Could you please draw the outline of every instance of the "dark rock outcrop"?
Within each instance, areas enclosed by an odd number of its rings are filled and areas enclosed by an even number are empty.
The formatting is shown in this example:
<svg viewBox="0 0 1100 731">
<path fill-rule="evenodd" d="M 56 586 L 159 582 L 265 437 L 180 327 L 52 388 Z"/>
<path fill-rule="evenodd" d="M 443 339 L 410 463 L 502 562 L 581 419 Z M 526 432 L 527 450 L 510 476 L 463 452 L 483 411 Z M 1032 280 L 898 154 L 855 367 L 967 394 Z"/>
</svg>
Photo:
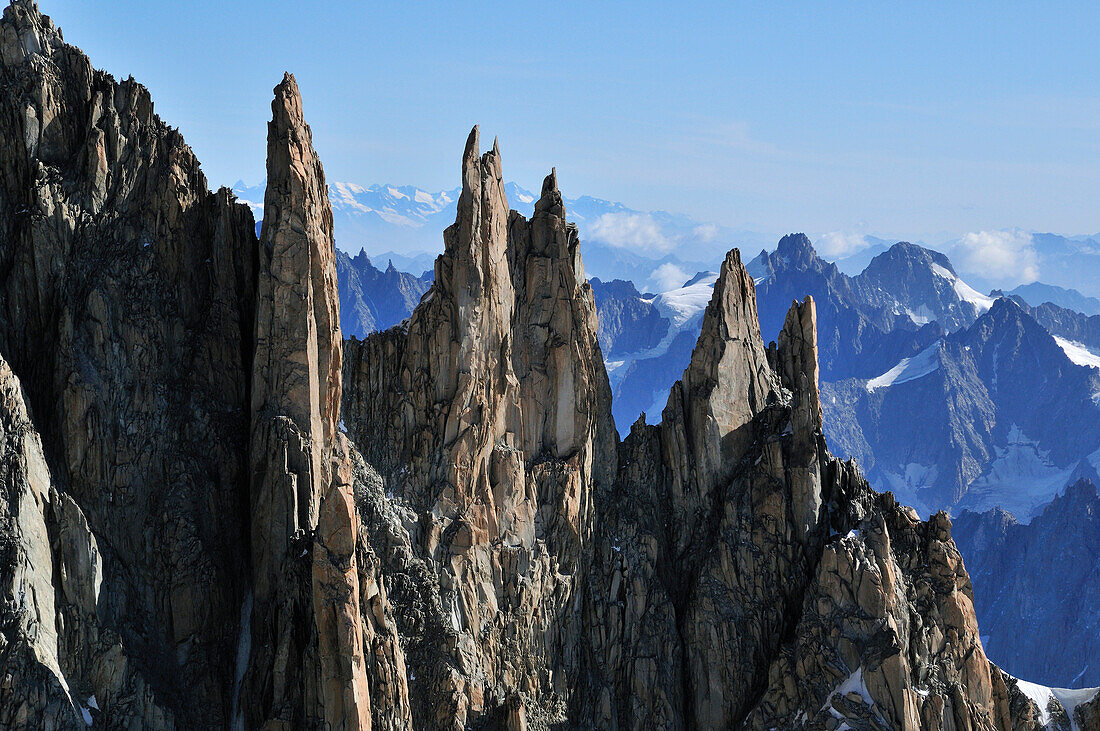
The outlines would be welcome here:
<svg viewBox="0 0 1100 731">
<path fill-rule="evenodd" d="M 262 246 L 256 240 L 251 213 L 224 190 L 213 195 L 183 138 L 157 117 L 144 87 L 97 72 L 30 0 L 8 6 L 0 26 L 0 128 L 0 351 L 5 361 L 4 439 L 10 444 L 6 572 L 11 579 L 13 622 L 6 625 L 1 716 L 6 727 L 76 727 L 215 728 L 270 719 L 367 726 L 372 708 L 364 704 L 382 663 L 365 664 L 360 598 L 371 610 L 373 648 L 397 643 L 384 594 L 368 580 L 358 584 L 358 520 L 354 505 L 354 451 L 337 432 L 341 367 L 331 229 L 320 167 L 309 143 L 296 87 L 289 77 L 277 90 L 271 145 L 272 192 Z"/>
<path fill-rule="evenodd" d="M 5 8 L 0 34 L 0 278 L 0 352 L 21 379 L 55 489 L 78 507 L 97 543 L 102 581 L 94 612 L 66 600 L 57 611 L 67 619 L 59 633 L 60 665 L 68 688 L 97 700 L 97 724 L 214 726 L 232 713 L 239 615 L 247 584 L 245 522 L 248 476 L 248 400 L 255 305 L 255 241 L 251 214 L 224 191 L 211 195 L 197 162 L 179 134 L 156 117 L 148 91 L 131 79 L 118 82 L 91 64 L 29 0 Z M 50 698 L 25 699 L 32 720 Z"/>
</svg>

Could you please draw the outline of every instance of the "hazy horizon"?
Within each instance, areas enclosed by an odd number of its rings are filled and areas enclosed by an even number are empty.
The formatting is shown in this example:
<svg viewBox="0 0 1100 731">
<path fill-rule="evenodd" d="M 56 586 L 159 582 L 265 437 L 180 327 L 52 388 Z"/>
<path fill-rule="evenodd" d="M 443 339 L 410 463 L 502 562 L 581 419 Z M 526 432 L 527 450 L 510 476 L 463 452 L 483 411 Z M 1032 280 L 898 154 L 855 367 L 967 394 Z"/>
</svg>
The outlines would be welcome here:
<svg viewBox="0 0 1100 731">
<path fill-rule="evenodd" d="M 317 148 L 331 181 L 409 185 L 436 191 L 455 187 L 462 144 L 471 125 L 480 123 L 484 147 L 499 137 L 506 177 L 532 190 L 553 165 L 566 196 L 598 196 L 642 211 L 669 210 L 705 222 L 772 235 L 798 230 L 833 241 L 837 251 L 864 235 L 939 244 L 968 236 L 1012 238 L 1020 232 L 1045 231 L 1074 235 L 1100 231 L 1094 203 L 1100 193 L 1100 82 L 1088 70 L 1099 54 L 1088 33 L 1100 20 L 1100 7 L 1071 8 L 1057 15 L 1026 6 L 1004 12 L 942 4 L 900 9 L 867 3 L 836 10 L 805 4 L 732 8 L 715 2 L 687 9 L 641 9 L 625 6 L 562 5 L 533 23 L 518 4 L 365 6 L 343 1 L 308 8 L 297 3 L 87 4 L 64 0 L 41 0 L 42 12 L 56 16 L 67 41 L 82 48 L 106 71 L 147 84 L 161 117 L 179 129 L 198 155 L 212 187 L 262 179 L 270 90 L 287 69 L 298 78 Z M 1033 278 L 1025 260 L 1012 275 L 1022 280 Z"/>
</svg>

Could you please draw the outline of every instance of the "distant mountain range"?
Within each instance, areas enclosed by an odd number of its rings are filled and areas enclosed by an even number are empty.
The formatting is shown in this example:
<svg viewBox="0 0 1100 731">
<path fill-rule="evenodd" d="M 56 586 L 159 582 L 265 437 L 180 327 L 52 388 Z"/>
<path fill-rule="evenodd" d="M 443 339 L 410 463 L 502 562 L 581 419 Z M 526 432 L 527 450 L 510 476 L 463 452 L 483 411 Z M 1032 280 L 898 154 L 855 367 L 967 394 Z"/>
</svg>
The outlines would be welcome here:
<svg viewBox="0 0 1100 731">
<path fill-rule="evenodd" d="M 849 277 L 817 254 L 806 235 L 784 236 L 774 252 L 762 251 L 747 267 L 755 282 L 761 331 L 766 341 L 777 336 L 791 300 L 810 294 L 815 298 L 826 437 L 839 453 L 859 459 L 872 483 L 923 511 L 1006 508 L 1026 523 L 1073 479 L 1095 476 L 1100 460 L 1100 321 L 1048 303 L 1032 309 L 1018 297 L 996 299 L 967 285 L 944 254 L 902 242 L 875 257 L 859 275 Z M 702 273 L 688 285 L 656 295 L 643 295 L 620 283 L 593 282 L 598 310 L 617 313 L 600 330 L 615 344 L 606 354 L 615 397 L 612 409 L 623 434 L 643 410 L 649 422 L 660 421 L 663 395 L 687 363 L 714 275 Z M 648 341 L 630 333 L 631 328 L 646 333 Z M 622 343 L 638 341 L 632 351 Z"/>
<path fill-rule="evenodd" d="M 729 248 L 737 247 L 746 252 L 768 247 L 776 240 L 774 235 L 698 221 L 688 216 L 662 211 L 641 211 L 617 202 L 584 195 L 564 199 L 570 220 L 578 223 L 586 275 L 606 281 L 621 279 L 632 281 L 640 291 L 664 291 L 677 287 L 698 271 L 716 270 Z M 337 247 L 353 255 L 362 250 L 381 266 L 391 261 L 397 269 L 419 275 L 431 268 L 432 259 L 442 250 L 442 232 L 454 219 L 459 188 L 432 192 L 414 186 L 337 182 L 328 184 Z M 1006 293 L 1020 295 L 1032 306 L 1047 301 L 1088 314 L 1100 314 L 1100 234 L 1067 236 L 1055 234 L 1013 232 L 1029 240 L 1028 256 L 1032 257 L 1041 281 L 1023 285 Z M 822 250 L 839 252 L 829 257 L 845 275 L 858 276 L 874 258 L 890 249 L 896 240 L 867 235 L 849 237 L 833 233 L 821 237 L 832 244 Z M 964 239 L 943 239 L 921 248 L 938 251 L 971 264 L 965 271 L 968 282 L 982 292 L 1009 284 L 970 261 Z M 510 207 L 530 217 L 537 195 L 512 181 L 504 185 Z M 265 184 L 250 185 L 238 180 L 232 188 L 237 197 L 251 206 L 257 219 L 261 218 Z M 849 242 L 838 248 L 834 242 L 838 238 Z"/>
<path fill-rule="evenodd" d="M 1086 296 L 1075 290 L 1047 284 L 1040 282 L 1034 282 L 1013 288 L 1003 294 L 1018 297 L 1031 306 L 1038 306 L 1045 303 L 1049 303 L 1090 316 L 1095 315 L 1100 315 L 1100 299 Z"/>
<path fill-rule="evenodd" d="M 408 317 L 432 282 L 431 271 L 419 277 L 397 270 L 391 261 L 384 270 L 375 267 L 368 256 L 362 251 L 354 258 L 339 249 L 336 253 L 336 264 L 340 298 L 341 329 L 344 336 L 362 338 L 372 332 L 386 329 Z"/>
<path fill-rule="evenodd" d="M 642 212 L 618 203 L 587 196 L 565 199 L 570 220 L 578 224 L 583 242 L 582 253 L 587 275 L 607 280 L 618 278 L 632 280 L 638 287 L 662 290 L 677 286 L 701 269 L 715 269 L 731 246 L 761 246 L 772 237 L 699 222 L 682 215 L 660 212 Z M 418 275 L 431 268 L 431 262 L 442 249 L 442 231 L 454 221 L 460 188 L 433 193 L 411 186 L 371 185 L 337 182 L 329 185 L 337 247 L 351 254 L 362 250 L 381 264 L 392 261 L 395 267 Z M 264 183 L 252 187 L 239 180 L 232 189 L 237 198 L 251 206 L 257 219 L 263 218 Z M 536 195 L 511 181 L 504 186 L 510 207 L 530 217 Z"/>
</svg>

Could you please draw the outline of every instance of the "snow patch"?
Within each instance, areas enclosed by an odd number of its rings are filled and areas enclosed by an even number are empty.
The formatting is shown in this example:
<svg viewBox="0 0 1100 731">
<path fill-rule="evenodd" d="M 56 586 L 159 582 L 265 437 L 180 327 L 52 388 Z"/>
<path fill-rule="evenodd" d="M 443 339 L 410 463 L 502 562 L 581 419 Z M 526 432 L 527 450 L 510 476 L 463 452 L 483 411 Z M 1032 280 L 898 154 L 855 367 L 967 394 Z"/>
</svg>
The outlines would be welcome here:
<svg viewBox="0 0 1100 731">
<path fill-rule="evenodd" d="M 868 381 L 865 386 L 869 392 L 919 379 L 932 373 L 939 369 L 940 365 L 939 351 L 942 346 L 942 341 L 938 340 L 927 348 L 916 355 L 903 359 L 892 368 L 885 373 Z"/>
<path fill-rule="evenodd" d="M 1052 463 L 1047 450 L 1041 449 L 1037 441 L 1028 437 L 1016 424 L 1011 424 L 1005 446 L 994 446 L 995 458 L 986 469 L 969 487 L 959 507 L 981 512 L 998 506 L 1011 513 L 1022 523 L 1028 523 L 1058 494 L 1062 491 L 1074 473 L 1074 465 L 1063 468 Z"/>
<path fill-rule="evenodd" d="M 832 700 L 836 695 L 845 696 L 852 692 L 858 694 L 870 708 L 875 705 L 864 680 L 862 676 L 862 668 L 858 667 L 829 694 L 821 710 L 829 712 L 833 717 L 842 722 L 838 729 L 850 728 L 847 723 L 843 723 L 848 719 L 832 705 Z"/>
<path fill-rule="evenodd" d="M 1038 706 L 1040 713 L 1040 720 L 1044 727 L 1050 727 L 1051 717 L 1049 706 L 1052 699 L 1056 699 L 1065 710 L 1070 719 L 1072 731 L 1080 729 L 1074 718 L 1074 713 L 1078 705 L 1089 701 L 1100 692 L 1100 688 L 1065 689 L 1048 687 L 1022 680 L 1016 679 L 1017 685 L 1020 691 Z"/>
<path fill-rule="evenodd" d="M 1053 695 L 1050 688 L 1025 681 L 1017 679 L 1017 686 L 1020 691 L 1037 705 L 1040 713 L 1040 721 L 1044 726 L 1050 723 L 1050 716 L 1048 705 Z"/>
<path fill-rule="evenodd" d="M 1074 714 L 1078 706 L 1089 701 L 1096 696 L 1100 692 L 1100 688 L 1067 689 L 1057 688 L 1050 688 L 1051 692 L 1059 701 L 1066 711 L 1071 721 L 1071 729 L 1074 731 L 1080 729 L 1074 718 Z"/>
<path fill-rule="evenodd" d="M 1062 337 L 1054 336 L 1056 342 L 1070 360 L 1074 363 L 1078 365 L 1100 369 L 1100 352 L 1076 341 L 1072 341 Z"/>
<path fill-rule="evenodd" d="M 982 294 L 968 285 L 949 270 L 941 265 L 934 263 L 930 266 L 934 274 L 949 281 L 960 300 L 973 304 L 979 313 L 983 313 L 991 308 L 995 300 L 991 297 Z"/>
<path fill-rule="evenodd" d="M 662 313 L 670 315 L 674 326 L 680 327 L 705 309 L 711 298 L 718 274 L 712 272 L 706 274 L 693 284 L 662 293 L 655 300 L 655 304 Z"/>
<path fill-rule="evenodd" d="M 922 303 L 915 311 L 907 308 L 905 312 L 915 325 L 924 325 L 936 319 L 935 315 L 927 305 Z"/>
<path fill-rule="evenodd" d="M 933 512 L 919 495 L 925 490 L 934 486 L 938 477 L 938 471 L 936 466 L 928 466 L 917 463 L 905 464 L 903 473 L 883 472 L 886 483 L 894 493 L 899 502 L 911 506 L 923 515 L 929 515 Z"/>
<path fill-rule="evenodd" d="M 710 301 L 718 275 L 712 272 L 698 274 L 696 281 L 689 285 L 665 291 L 646 301 L 652 303 L 660 315 L 670 321 L 670 326 L 664 338 L 656 345 L 648 350 L 636 352 L 614 360 L 605 360 L 605 366 L 613 389 L 617 387 L 634 362 L 658 356 L 667 352 L 673 340 L 683 331 L 695 325 Z M 660 418 L 668 399 L 668 388 L 658 388 L 653 394 L 654 401 L 645 414 L 654 418 L 648 423 L 660 423 Z"/>
</svg>

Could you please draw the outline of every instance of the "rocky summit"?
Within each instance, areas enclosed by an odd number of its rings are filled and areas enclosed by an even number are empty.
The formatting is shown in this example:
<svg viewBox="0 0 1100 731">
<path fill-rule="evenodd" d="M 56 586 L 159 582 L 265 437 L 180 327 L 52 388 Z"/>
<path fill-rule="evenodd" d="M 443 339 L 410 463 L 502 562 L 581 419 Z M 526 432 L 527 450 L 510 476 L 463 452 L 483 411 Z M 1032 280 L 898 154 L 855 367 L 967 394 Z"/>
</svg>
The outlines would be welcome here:
<svg viewBox="0 0 1100 731">
<path fill-rule="evenodd" d="M 733 249 L 717 276 L 690 362 L 669 393 L 659 426 L 638 419 L 621 442 L 614 425 L 594 299 L 555 173 L 547 176 L 530 218 L 509 209 L 498 146 L 483 154 L 475 127 L 461 160 L 461 194 L 428 290 L 403 323 L 361 339 L 342 339 L 330 200 L 297 85 L 289 74 L 273 89 L 262 227 L 226 189 L 212 194 L 189 147 L 156 115 L 146 88 L 99 72 L 29 0 L 15 0 L 0 21 L 0 722 L 3 728 L 296 729 L 636 728 L 985 729 L 1098 728 L 1100 707 L 1094 691 L 1060 691 L 1018 681 L 988 662 L 982 646 L 970 580 L 942 512 L 923 522 L 912 509 L 870 489 L 856 465 L 832 457 L 822 435 L 816 302 L 794 301 L 773 344 L 761 338 L 754 282 Z"/>
</svg>

